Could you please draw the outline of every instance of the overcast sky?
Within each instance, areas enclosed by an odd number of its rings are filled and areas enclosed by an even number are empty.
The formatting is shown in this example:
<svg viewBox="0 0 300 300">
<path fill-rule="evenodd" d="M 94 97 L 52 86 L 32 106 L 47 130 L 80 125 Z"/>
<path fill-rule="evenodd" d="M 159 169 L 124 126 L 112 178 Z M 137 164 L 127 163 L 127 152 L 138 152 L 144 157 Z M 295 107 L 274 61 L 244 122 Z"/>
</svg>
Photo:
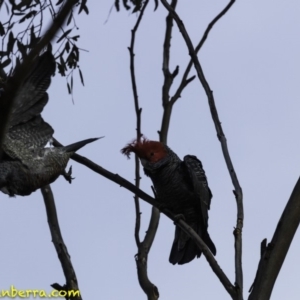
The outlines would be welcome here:
<svg viewBox="0 0 300 300">
<path fill-rule="evenodd" d="M 260 254 L 260 242 L 265 238 L 271 239 L 279 218 L 299 176 L 300 146 L 300 105 L 299 80 L 300 58 L 299 20 L 300 4 L 298 0 L 238 1 L 215 26 L 199 55 L 200 61 L 214 96 L 235 169 L 244 193 L 245 218 L 243 236 L 243 255 L 245 298 L 254 278 Z M 65 80 L 59 76 L 55 77 L 49 90 L 50 100 L 43 113 L 44 119 L 52 125 L 57 139 L 65 144 L 91 137 L 106 137 L 78 151 L 105 168 L 134 182 L 134 159 L 128 160 L 120 154 L 120 149 L 135 137 L 135 117 L 130 79 L 128 49 L 131 31 L 137 17 L 124 10 L 118 13 L 113 9 L 109 16 L 112 1 L 88 1 L 90 16 L 82 14 L 77 18 L 80 37 L 79 46 L 89 52 L 81 52 L 80 64 L 84 75 L 85 87 L 81 86 L 79 76 L 75 77 L 74 105 L 67 92 Z M 52 186 L 56 202 L 61 230 L 75 269 L 83 299 L 121 300 L 146 298 L 138 283 L 134 256 L 137 251 L 134 239 L 135 212 L 132 193 L 72 161 L 74 179 L 71 185 L 61 177 Z M 182 158 L 186 154 L 194 154 L 202 161 L 213 196 L 209 219 L 209 233 L 217 248 L 217 261 L 230 280 L 234 282 L 234 265 L 233 230 L 236 223 L 236 207 L 233 189 L 210 114 L 207 99 L 197 78 L 184 91 L 174 107 L 167 144 Z M 1 206 L 0 230 L 1 246 L 0 264 L 1 268 L 0 289 L 7 289 L 12 284 L 19 289 L 40 289 L 51 290 L 50 284 L 57 282 L 62 285 L 66 282 L 51 239 L 41 193 L 38 191 L 27 197 L 10 198 L 5 194 L 0 194 Z M 148 267 L 149 277 L 158 288 L 162 299 L 231 299 L 210 268 L 204 257 L 182 266 L 173 266 L 168 261 L 174 234 L 174 224 L 162 214 L 156 238 L 149 256 Z M 162 53 L 166 11 L 161 3 L 155 13 L 153 0 L 148 7 L 136 39 L 136 69 L 139 99 L 142 109 L 142 132 L 150 139 L 157 140 L 162 117 L 161 90 L 163 81 L 162 66 Z M 226 0 L 179 1 L 177 10 L 195 44 L 199 41 L 207 25 L 227 4 Z M 298 300 L 300 292 L 299 250 L 300 238 L 297 232 L 273 290 L 272 300 Z M 176 90 L 189 59 L 187 48 L 174 24 L 170 69 L 180 66 L 180 72 L 171 91 Z M 151 207 L 142 201 L 142 239 L 149 221 Z M 142 175 L 142 189 L 152 195 L 150 179 Z"/>
</svg>

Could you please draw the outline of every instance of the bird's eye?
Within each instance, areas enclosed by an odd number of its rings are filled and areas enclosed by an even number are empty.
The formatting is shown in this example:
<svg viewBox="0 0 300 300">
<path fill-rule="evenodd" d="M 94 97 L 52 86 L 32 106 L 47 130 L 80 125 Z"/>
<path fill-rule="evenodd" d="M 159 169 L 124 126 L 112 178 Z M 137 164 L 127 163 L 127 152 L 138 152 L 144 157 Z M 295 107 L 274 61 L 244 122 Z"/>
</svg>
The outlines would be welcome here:
<svg viewBox="0 0 300 300">
<path fill-rule="evenodd" d="M 150 156 L 154 156 L 154 152 L 152 152 L 151 151 Z"/>
</svg>

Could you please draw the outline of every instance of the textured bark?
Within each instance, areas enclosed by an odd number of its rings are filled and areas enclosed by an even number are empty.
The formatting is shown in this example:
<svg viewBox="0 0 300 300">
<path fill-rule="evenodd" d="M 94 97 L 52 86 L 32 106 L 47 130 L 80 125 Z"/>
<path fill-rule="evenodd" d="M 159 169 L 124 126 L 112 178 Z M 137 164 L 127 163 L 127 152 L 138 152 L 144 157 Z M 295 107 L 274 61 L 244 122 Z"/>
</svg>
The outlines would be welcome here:
<svg viewBox="0 0 300 300">
<path fill-rule="evenodd" d="M 278 223 L 272 239 L 265 249 L 263 249 L 259 265 L 251 294 L 249 296 L 248 300 L 266 300 L 270 299 L 274 285 L 290 246 L 300 221 L 300 177 L 296 184 L 288 202 Z"/>
</svg>

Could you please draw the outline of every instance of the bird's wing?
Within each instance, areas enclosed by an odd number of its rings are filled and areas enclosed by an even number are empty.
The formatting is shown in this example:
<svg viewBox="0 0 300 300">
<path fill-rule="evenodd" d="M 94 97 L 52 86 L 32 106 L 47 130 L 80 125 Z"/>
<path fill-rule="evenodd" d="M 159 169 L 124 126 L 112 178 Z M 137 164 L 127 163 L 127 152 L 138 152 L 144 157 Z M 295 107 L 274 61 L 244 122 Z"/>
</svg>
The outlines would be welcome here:
<svg viewBox="0 0 300 300">
<path fill-rule="evenodd" d="M 38 116 L 25 123 L 17 125 L 11 128 L 6 135 L 4 140 L 3 147 L 4 152 L 8 155 L 13 159 L 18 159 L 25 163 L 26 163 L 27 159 L 31 157 L 35 149 L 44 148 L 46 144 L 50 141 L 53 135 L 54 131 L 50 125 L 43 120 L 41 116 Z"/>
<path fill-rule="evenodd" d="M 32 153 L 37 148 L 43 148 L 52 137 L 54 131 L 50 125 L 43 120 L 40 114 L 48 101 L 48 97 L 47 90 L 51 82 L 51 77 L 55 71 L 55 61 L 52 52 L 48 51 L 37 58 L 30 71 L 19 90 L 15 99 L 8 125 L 8 129 L 3 144 L 3 150 L 11 159 L 18 159 L 25 163 Z"/>
<path fill-rule="evenodd" d="M 208 186 L 208 184 L 204 169 L 203 169 L 201 161 L 195 156 L 189 155 L 185 155 L 183 163 L 185 168 L 188 174 L 188 176 L 192 184 L 194 190 L 199 200 L 199 207 L 201 211 L 202 219 L 205 227 L 209 226 L 208 225 L 208 210 L 210 209 L 210 205 L 212 196 L 212 194 Z"/>
<path fill-rule="evenodd" d="M 8 126 L 10 128 L 21 123 L 25 123 L 36 116 L 39 116 L 48 101 L 48 95 L 46 91 L 50 85 L 51 81 L 51 77 L 55 71 L 55 59 L 50 51 L 46 51 L 46 52 L 37 58 L 33 66 L 18 92 L 15 99 L 14 98 L 14 103 Z"/>
</svg>

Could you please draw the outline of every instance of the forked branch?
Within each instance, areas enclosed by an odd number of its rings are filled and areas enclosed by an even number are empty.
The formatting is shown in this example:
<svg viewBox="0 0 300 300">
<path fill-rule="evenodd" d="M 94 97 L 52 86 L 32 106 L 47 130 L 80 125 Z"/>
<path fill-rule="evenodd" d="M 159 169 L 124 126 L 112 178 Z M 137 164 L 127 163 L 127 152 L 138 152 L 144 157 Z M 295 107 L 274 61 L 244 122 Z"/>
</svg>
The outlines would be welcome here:
<svg viewBox="0 0 300 300">
<path fill-rule="evenodd" d="M 212 91 L 205 77 L 196 53 L 188 33 L 185 28 L 184 24 L 172 7 L 166 0 L 161 0 L 162 3 L 175 20 L 188 48 L 188 49 L 199 79 L 206 93 L 208 100 L 212 117 L 222 149 L 223 153 L 231 179 L 235 189 L 234 192 L 237 204 L 237 219 L 236 228 L 234 233 L 235 241 L 235 259 L 236 281 L 236 288 L 239 300 L 243 299 L 243 283 L 242 260 L 242 232 L 244 215 L 243 210 L 243 196 L 241 188 L 230 157 L 226 138 L 220 122 Z"/>
<path fill-rule="evenodd" d="M 195 48 L 195 52 L 198 53 L 204 44 L 209 34 L 213 27 L 222 16 L 224 16 L 231 7 L 235 2 L 235 0 L 231 0 L 225 8 L 209 23 L 202 37 L 199 42 Z M 193 60 L 191 59 L 188 64 L 185 71 L 184 72 L 182 77 L 181 82 L 177 90 L 171 100 L 173 102 L 177 101 L 186 85 L 192 80 L 196 77 L 194 76 L 188 78 L 191 68 L 193 64 Z"/>
<path fill-rule="evenodd" d="M 133 184 L 124 178 L 107 170 L 85 157 L 81 156 L 77 154 L 73 154 L 71 159 L 85 166 L 104 177 L 114 182 L 130 191 L 157 209 L 162 206 L 152 197 L 143 191 L 138 188 Z M 213 270 L 219 279 L 223 284 L 225 288 L 232 297 L 232 299 L 236 299 L 236 291 L 234 286 L 230 282 L 226 275 L 222 270 L 218 264 L 214 256 L 210 252 L 207 246 L 194 230 L 182 220 L 179 220 L 177 225 L 185 231 L 195 242 L 199 246 L 207 260 L 212 267 Z M 168 210 L 161 207 L 161 212 L 165 214 L 168 217 L 174 222 L 176 220 L 175 215 Z M 63 146 L 57 140 L 53 139 L 53 146 Z M 152 223 L 150 220 L 150 226 Z"/>
<path fill-rule="evenodd" d="M 141 214 L 140 211 L 139 197 L 136 193 L 134 197 L 136 215 L 135 232 L 135 238 L 138 251 L 135 257 L 137 267 L 138 279 L 141 287 L 147 296 L 148 300 L 157 300 L 159 296 L 158 288 L 150 281 L 147 270 L 148 260 L 148 254 L 150 250 L 157 231 L 159 220 L 159 212 L 155 213 L 153 207 L 152 216 L 144 239 L 142 242 L 139 235 Z M 142 110 L 139 105 L 137 87 L 135 73 L 135 57 L 134 50 L 136 34 L 149 1 L 150 0 L 146 0 L 143 5 L 136 23 L 131 32 L 131 42 L 128 48 L 130 55 L 130 72 L 136 117 L 136 139 L 139 141 L 142 135 L 141 130 L 141 114 Z M 138 189 L 140 185 L 140 166 L 138 157 L 135 154 L 135 185 Z"/>
</svg>

